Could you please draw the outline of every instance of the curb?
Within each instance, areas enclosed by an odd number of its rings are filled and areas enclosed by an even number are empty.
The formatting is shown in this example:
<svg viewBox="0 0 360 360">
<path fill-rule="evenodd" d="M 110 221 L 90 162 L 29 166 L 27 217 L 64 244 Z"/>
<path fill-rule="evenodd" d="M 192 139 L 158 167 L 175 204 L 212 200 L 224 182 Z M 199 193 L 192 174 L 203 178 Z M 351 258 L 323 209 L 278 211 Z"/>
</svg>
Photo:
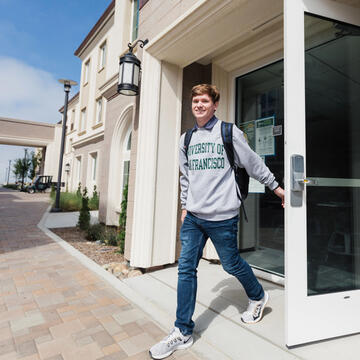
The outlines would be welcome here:
<svg viewBox="0 0 360 360">
<path fill-rule="evenodd" d="M 46 227 L 45 226 L 46 219 L 49 213 L 51 205 L 46 211 L 37 226 L 41 230 L 70 254 L 78 260 L 86 267 L 90 270 L 95 273 L 117 290 L 121 292 L 121 295 L 133 303 L 146 313 L 153 319 L 153 316 L 160 319 L 164 319 L 164 316 L 168 317 L 168 314 L 166 314 L 154 304 L 152 304 L 150 299 L 142 297 L 129 286 L 108 272 L 95 262 L 69 244 L 64 240 Z M 163 328 L 168 328 L 166 324 L 158 323 Z"/>
<path fill-rule="evenodd" d="M 49 206 L 37 226 L 42 231 L 55 242 L 71 255 L 81 262 L 84 266 L 107 282 L 107 283 L 120 292 L 120 296 L 122 296 L 142 311 L 155 323 L 167 333 L 173 326 L 174 319 L 161 309 L 149 298 L 137 292 L 124 282 L 108 272 L 95 262 L 76 249 L 46 227 L 45 225 L 51 206 Z M 200 339 L 194 333 L 195 342 L 192 349 L 187 350 L 200 359 L 207 359 L 211 360 L 218 359 L 229 359 L 227 356 L 220 352 L 204 339 Z M 216 355 L 209 357 L 207 354 Z"/>
</svg>

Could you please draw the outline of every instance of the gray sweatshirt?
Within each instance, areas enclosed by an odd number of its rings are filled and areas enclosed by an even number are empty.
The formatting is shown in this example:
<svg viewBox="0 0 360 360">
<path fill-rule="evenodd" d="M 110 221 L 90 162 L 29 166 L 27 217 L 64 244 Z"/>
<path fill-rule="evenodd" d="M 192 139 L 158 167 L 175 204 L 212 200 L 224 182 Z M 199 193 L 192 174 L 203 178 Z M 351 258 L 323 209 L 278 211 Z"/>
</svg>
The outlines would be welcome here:
<svg viewBox="0 0 360 360">
<path fill-rule="evenodd" d="M 237 195 L 235 177 L 227 158 L 221 135 L 221 122 L 214 118 L 203 127 L 193 133 L 188 149 L 188 160 L 186 156 L 184 145 L 185 133 L 180 138 L 180 168 L 181 174 L 180 179 L 181 193 L 180 197 L 182 208 L 205 220 L 218 221 L 232 218 L 239 214 L 240 201 Z M 278 187 L 275 177 L 261 159 L 249 146 L 241 130 L 233 125 L 233 140 L 235 160 L 235 164 L 246 169 L 247 174 L 273 190 Z"/>
</svg>

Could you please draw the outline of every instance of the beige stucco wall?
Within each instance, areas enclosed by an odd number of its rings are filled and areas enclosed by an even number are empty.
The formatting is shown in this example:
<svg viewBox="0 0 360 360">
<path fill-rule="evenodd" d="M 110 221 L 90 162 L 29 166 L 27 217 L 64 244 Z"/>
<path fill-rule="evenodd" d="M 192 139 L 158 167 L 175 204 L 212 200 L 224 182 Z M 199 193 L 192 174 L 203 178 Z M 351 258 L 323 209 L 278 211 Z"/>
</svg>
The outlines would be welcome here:
<svg viewBox="0 0 360 360">
<path fill-rule="evenodd" d="M 103 154 L 103 135 L 90 141 L 80 147 L 74 147 L 73 159 L 71 168 L 73 169 L 71 177 L 71 188 L 74 192 L 78 185 L 76 177 L 76 168 L 75 161 L 77 157 L 81 156 L 81 181 L 82 187 L 87 187 L 89 194 L 92 194 L 93 188 L 91 180 L 90 182 L 89 169 L 89 154 L 94 152 L 98 152 L 97 175 L 97 181 L 101 182 L 100 181 L 101 177 L 101 173 L 99 170 L 101 166 Z M 101 189 L 99 185 L 98 189 L 101 194 Z"/>
<path fill-rule="evenodd" d="M 171 24 L 179 18 L 198 2 L 197 1 L 191 0 L 173 0 L 169 1 L 157 0 L 149 0 L 140 11 L 139 22 L 139 30 L 140 38 L 146 37 L 150 40 L 154 38 L 167 28 Z"/>
<path fill-rule="evenodd" d="M 130 169 L 129 180 L 128 193 L 127 216 L 126 231 L 125 246 L 125 250 L 124 255 L 127 260 L 130 260 L 131 247 L 132 229 L 134 218 L 134 199 L 135 187 L 136 169 L 136 165 L 138 142 L 138 126 L 139 116 L 138 112 L 139 108 L 139 97 L 136 98 L 133 126 L 132 135 L 131 153 L 130 158 Z"/>
<path fill-rule="evenodd" d="M 117 75 L 119 67 L 119 58 L 127 49 L 130 35 L 132 0 L 117 0 L 114 7 L 100 25 L 93 31 L 91 36 L 78 51 L 77 56 L 82 60 L 80 83 L 80 93 L 77 101 L 69 105 L 68 115 L 70 119 L 72 109 L 76 110 L 74 130 L 67 133 L 64 162 L 71 164 L 69 179 L 69 190 L 76 191 L 78 185 L 77 176 L 77 157 L 81 157 L 81 182 L 83 186 L 93 188 L 93 182 L 91 178 L 90 155 L 93 151 L 98 153 L 97 164 L 97 187 L 100 194 L 100 221 L 113 225 L 118 223 L 114 221 L 116 214 L 107 222 L 107 199 L 113 195 L 108 195 L 109 174 L 110 166 L 110 153 L 114 127 L 124 107 L 135 99 L 120 96 L 115 103 L 107 100 L 116 94 Z M 102 97 L 102 119 L 100 124 L 95 124 L 96 110 L 96 100 Z M 100 69 L 100 48 L 106 41 L 106 65 Z M 81 110 L 86 107 L 86 121 L 85 132 L 80 131 Z M 84 73 L 85 63 L 90 60 L 88 82 L 84 84 Z M 73 144 L 72 149 L 68 146 L 71 139 Z"/>
<path fill-rule="evenodd" d="M 44 167 L 44 175 L 52 175 L 55 182 L 57 180 L 59 161 L 60 151 L 62 132 L 62 124 L 56 124 L 55 127 L 54 137 L 54 141 L 49 144 L 46 148 L 45 160 Z"/>
<path fill-rule="evenodd" d="M 134 97 L 121 96 L 116 94 L 116 86 L 113 86 L 106 94 L 108 100 L 106 110 L 106 125 L 104 133 L 104 137 L 102 157 L 102 161 L 100 166 L 100 170 L 102 175 L 99 180 L 99 186 L 101 191 L 99 210 L 99 220 L 110 225 L 118 225 L 118 216 L 115 208 L 108 209 L 109 205 L 109 198 L 114 196 L 114 193 L 109 193 L 109 188 L 113 188 L 117 185 L 111 183 L 114 179 L 110 172 L 110 170 L 114 171 L 117 175 L 122 169 L 118 168 L 122 165 L 121 153 L 121 149 L 113 149 L 120 151 L 111 160 L 111 154 L 112 144 L 120 140 L 116 138 L 117 135 L 121 136 L 122 134 L 116 132 L 116 136 L 114 136 L 115 128 L 119 129 L 121 125 L 120 123 L 123 119 L 120 118 L 124 110 L 130 106 L 135 104 L 136 98 Z M 120 206 L 120 196 L 116 188 L 116 196 L 119 197 L 118 201 Z M 132 146 L 134 142 L 134 138 L 132 136 Z M 133 163 L 131 163 L 131 167 L 133 168 Z M 126 132 L 127 128 L 123 130 Z"/>
<path fill-rule="evenodd" d="M 42 146 L 47 144 L 53 141 L 55 134 L 55 125 L 51 124 L 6 118 L 0 118 L 0 143 L 4 144 L 13 145 L 38 146 Z"/>
</svg>

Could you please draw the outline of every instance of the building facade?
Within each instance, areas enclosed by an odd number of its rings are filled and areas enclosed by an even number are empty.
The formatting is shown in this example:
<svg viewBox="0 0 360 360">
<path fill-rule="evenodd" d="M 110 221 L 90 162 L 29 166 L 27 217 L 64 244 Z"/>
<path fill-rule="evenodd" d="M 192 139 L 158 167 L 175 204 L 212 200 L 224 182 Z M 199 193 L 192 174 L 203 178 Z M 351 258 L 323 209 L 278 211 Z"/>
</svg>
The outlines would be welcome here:
<svg viewBox="0 0 360 360">
<path fill-rule="evenodd" d="M 360 300 L 360 229 L 359 224 L 360 150 L 357 139 L 360 129 L 356 120 L 359 112 L 360 84 L 359 64 L 360 4 L 358 0 L 251 0 L 230 0 L 113 1 L 75 53 L 83 60 L 80 91 L 69 107 L 68 119 L 74 113 L 74 128 L 68 127 L 69 152 L 65 155 L 72 165 L 71 189 L 75 189 L 80 181 L 90 188 L 96 183 L 100 193 L 100 220 L 110 225 L 117 225 L 124 184 L 129 186 L 125 255 L 133 266 L 147 268 L 176 262 L 179 252 L 178 236 L 180 225 L 178 151 L 180 134 L 193 125 L 189 95 L 192 86 L 199 83 L 214 83 L 222 93 L 217 115 L 222 120 L 235 123 L 246 135 L 250 145 L 263 159 L 286 190 L 286 206 L 284 211 L 273 194 L 258 183 L 252 180 L 246 206 L 249 219 L 247 224 L 240 215 L 239 228 L 239 249 L 260 276 L 285 285 L 286 344 L 290 346 L 360 331 L 354 315 L 360 315 L 357 304 Z M 127 51 L 127 43 L 137 39 L 150 39 L 144 49 L 136 48 L 136 56 L 142 61 L 141 92 L 136 98 L 118 95 L 116 91 L 119 57 Z M 213 247 L 208 244 L 203 256 L 211 259 L 216 257 Z M 334 314 L 331 325 L 327 319 L 330 312 Z"/>
</svg>

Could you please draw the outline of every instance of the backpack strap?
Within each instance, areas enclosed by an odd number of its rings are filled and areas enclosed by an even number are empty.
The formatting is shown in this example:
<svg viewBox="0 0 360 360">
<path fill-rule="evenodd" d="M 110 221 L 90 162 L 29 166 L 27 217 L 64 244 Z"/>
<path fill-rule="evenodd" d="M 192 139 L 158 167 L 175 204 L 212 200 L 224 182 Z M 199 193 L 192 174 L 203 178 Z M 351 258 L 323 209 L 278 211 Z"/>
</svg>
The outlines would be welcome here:
<svg viewBox="0 0 360 360">
<path fill-rule="evenodd" d="M 233 123 L 229 123 L 225 122 L 222 121 L 221 126 L 221 134 L 226 154 L 230 165 L 234 172 L 234 174 L 236 182 L 238 182 L 238 170 L 235 164 L 234 156 L 233 137 L 232 138 L 233 130 Z M 248 222 L 248 220 L 247 216 L 243 199 L 241 194 L 240 189 L 237 188 L 237 194 L 241 201 L 241 207 L 243 211 L 246 222 Z"/>
<path fill-rule="evenodd" d="M 232 137 L 232 133 L 233 125 L 232 123 L 222 122 L 221 125 L 221 133 L 224 146 L 227 156 L 228 160 L 230 164 L 231 168 L 235 169 L 234 153 Z"/>
<path fill-rule="evenodd" d="M 196 128 L 191 128 L 193 129 L 188 129 L 186 132 L 184 141 L 184 145 L 186 157 L 188 160 L 188 147 L 189 147 L 193 132 L 197 131 L 196 130 Z"/>
</svg>

